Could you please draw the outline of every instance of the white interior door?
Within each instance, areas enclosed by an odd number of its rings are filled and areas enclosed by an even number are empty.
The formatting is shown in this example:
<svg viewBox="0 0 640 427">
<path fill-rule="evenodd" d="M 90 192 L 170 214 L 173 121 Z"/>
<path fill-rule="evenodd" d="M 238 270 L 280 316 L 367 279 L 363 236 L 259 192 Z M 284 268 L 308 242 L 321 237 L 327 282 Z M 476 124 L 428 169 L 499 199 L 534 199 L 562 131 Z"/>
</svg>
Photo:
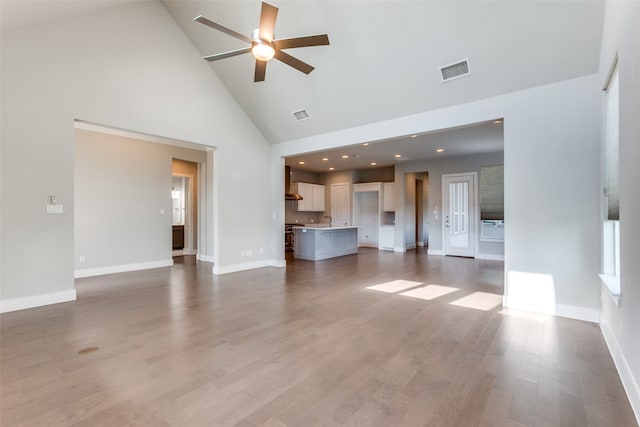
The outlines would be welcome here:
<svg viewBox="0 0 640 427">
<path fill-rule="evenodd" d="M 355 204 L 354 211 L 354 225 L 358 226 L 358 245 L 366 247 L 378 247 L 379 210 L 379 192 L 369 191 L 364 192 L 355 192 L 354 197 Z"/>
<path fill-rule="evenodd" d="M 446 255 L 475 257 L 476 225 L 477 200 L 476 195 L 476 172 L 467 174 L 442 175 L 444 216 L 443 221 L 444 251 Z"/>
<path fill-rule="evenodd" d="M 331 210 L 332 224 L 336 226 L 347 226 L 351 225 L 350 198 L 349 183 L 337 183 L 335 184 L 331 184 Z"/>
</svg>

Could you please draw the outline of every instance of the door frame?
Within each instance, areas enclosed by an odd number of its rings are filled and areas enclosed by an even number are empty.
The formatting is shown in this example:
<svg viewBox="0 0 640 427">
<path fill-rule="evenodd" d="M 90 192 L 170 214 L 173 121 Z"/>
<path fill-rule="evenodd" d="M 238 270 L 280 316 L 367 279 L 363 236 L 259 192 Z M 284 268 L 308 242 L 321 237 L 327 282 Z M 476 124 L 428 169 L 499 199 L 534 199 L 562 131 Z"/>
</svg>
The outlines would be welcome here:
<svg viewBox="0 0 640 427">
<path fill-rule="evenodd" d="M 448 214 L 447 209 L 449 205 L 449 201 L 445 199 L 448 195 L 448 189 L 446 189 L 445 180 L 449 178 L 472 176 L 473 180 L 472 191 L 473 189 L 473 197 L 470 198 L 470 206 L 473 205 L 473 213 L 472 218 L 470 215 L 470 226 L 471 240 L 473 247 L 473 257 L 477 258 L 479 246 L 478 241 L 479 234 L 478 236 L 480 218 L 479 207 L 479 194 L 478 171 L 469 172 L 450 174 L 445 174 L 441 175 L 441 184 L 442 192 L 441 194 L 443 214 L 442 223 L 442 250 L 444 255 L 447 256 L 446 241 L 446 222 L 444 218 Z"/>
</svg>

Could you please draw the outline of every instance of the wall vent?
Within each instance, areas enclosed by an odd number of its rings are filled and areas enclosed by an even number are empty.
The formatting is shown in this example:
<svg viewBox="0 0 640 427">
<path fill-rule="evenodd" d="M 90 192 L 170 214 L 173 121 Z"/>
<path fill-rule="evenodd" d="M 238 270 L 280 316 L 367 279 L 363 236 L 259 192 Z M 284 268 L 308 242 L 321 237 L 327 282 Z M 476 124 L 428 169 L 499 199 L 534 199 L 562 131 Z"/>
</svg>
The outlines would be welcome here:
<svg viewBox="0 0 640 427">
<path fill-rule="evenodd" d="M 301 109 L 303 110 L 296 111 L 292 113 L 296 120 L 299 121 L 305 120 L 311 118 L 306 110 L 307 109 Z"/>
<path fill-rule="evenodd" d="M 441 75 L 442 82 L 446 82 L 454 79 L 470 75 L 470 70 L 468 58 L 466 58 L 453 63 L 449 64 L 439 67 Z"/>
</svg>

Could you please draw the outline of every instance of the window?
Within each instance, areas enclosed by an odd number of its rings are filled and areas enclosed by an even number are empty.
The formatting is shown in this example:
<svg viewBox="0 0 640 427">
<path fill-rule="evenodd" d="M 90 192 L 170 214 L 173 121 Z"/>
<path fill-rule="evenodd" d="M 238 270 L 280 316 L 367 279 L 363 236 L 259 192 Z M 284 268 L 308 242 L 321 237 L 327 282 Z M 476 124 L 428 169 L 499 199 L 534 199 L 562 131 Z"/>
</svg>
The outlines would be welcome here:
<svg viewBox="0 0 640 427">
<path fill-rule="evenodd" d="M 619 207 L 620 201 L 619 190 L 619 80 L 616 60 L 605 89 L 604 118 L 604 183 L 603 194 L 604 200 L 603 205 L 605 209 L 603 227 L 603 273 L 601 277 L 614 300 L 618 305 L 620 301 L 620 226 Z"/>
<path fill-rule="evenodd" d="M 480 167 L 480 182 L 479 186 L 480 200 L 480 209 L 481 227 L 480 240 L 485 241 L 504 242 L 504 168 L 502 164 L 498 166 Z"/>
</svg>

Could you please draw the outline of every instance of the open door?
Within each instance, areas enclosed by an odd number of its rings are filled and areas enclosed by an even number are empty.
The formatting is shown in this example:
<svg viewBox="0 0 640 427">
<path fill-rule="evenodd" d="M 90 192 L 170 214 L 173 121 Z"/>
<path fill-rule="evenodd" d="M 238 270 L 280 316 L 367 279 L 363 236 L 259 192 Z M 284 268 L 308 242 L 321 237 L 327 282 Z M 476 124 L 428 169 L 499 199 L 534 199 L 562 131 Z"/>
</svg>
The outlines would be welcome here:
<svg viewBox="0 0 640 427">
<path fill-rule="evenodd" d="M 466 173 L 465 174 L 443 175 L 442 179 L 443 211 L 444 216 L 443 220 L 444 251 L 446 255 L 475 257 L 475 245 L 477 240 L 476 221 L 477 204 L 476 189 L 477 173 Z"/>
</svg>

